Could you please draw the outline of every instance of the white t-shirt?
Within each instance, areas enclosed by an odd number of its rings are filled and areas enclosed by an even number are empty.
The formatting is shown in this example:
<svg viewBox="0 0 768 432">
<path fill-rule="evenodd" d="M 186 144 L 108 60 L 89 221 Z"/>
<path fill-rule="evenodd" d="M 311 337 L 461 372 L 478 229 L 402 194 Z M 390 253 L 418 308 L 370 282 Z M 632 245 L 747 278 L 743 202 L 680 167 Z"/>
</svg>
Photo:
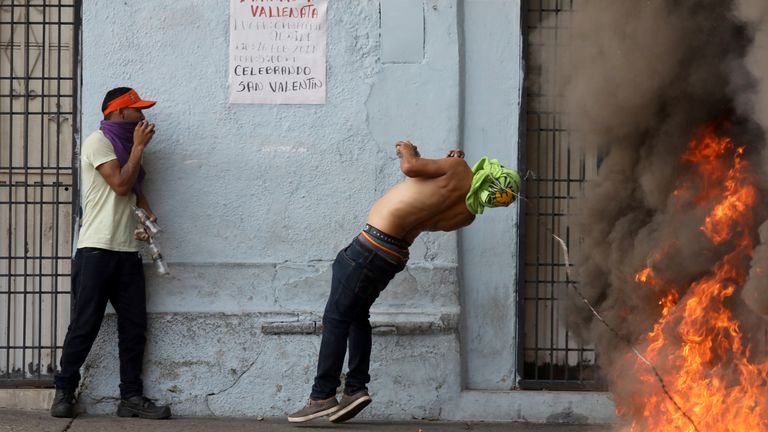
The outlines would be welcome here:
<svg viewBox="0 0 768 432">
<path fill-rule="evenodd" d="M 109 161 L 117 159 L 113 146 L 100 130 L 91 134 L 84 142 L 81 149 L 81 182 L 83 217 L 77 244 L 77 248 L 92 247 L 124 252 L 131 252 L 139 250 L 137 242 L 134 238 L 134 233 L 137 223 L 131 207 L 136 204 L 136 197 L 133 191 L 124 196 L 118 195 L 109 185 L 96 168 Z"/>
</svg>

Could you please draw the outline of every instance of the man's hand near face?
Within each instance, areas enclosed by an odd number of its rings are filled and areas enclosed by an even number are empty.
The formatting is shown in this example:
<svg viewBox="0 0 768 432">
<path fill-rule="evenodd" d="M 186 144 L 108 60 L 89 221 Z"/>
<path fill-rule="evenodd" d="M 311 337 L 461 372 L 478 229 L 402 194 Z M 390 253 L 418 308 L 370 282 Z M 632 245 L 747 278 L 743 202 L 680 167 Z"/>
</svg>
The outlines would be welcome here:
<svg viewBox="0 0 768 432">
<path fill-rule="evenodd" d="M 150 122 L 143 120 L 138 123 L 134 132 L 134 146 L 139 148 L 139 150 L 143 150 L 149 143 L 153 137 L 155 133 L 155 124 Z"/>
</svg>

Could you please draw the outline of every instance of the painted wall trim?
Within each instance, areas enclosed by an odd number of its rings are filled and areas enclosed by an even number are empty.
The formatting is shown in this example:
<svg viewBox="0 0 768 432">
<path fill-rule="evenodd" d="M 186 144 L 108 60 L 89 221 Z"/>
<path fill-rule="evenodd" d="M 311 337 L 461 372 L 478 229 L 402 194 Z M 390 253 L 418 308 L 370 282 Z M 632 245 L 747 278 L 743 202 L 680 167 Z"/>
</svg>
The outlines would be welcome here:
<svg viewBox="0 0 768 432">
<path fill-rule="evenodd" d="M 458 326 L 459 314 L 421 314 L 417 317 L 408 317 L 403 314 L 380 314 L 371 321 L 374 335 L 425 335 L 455 332 Z M 297 317 L 297 320 L 268 322 L 260 326 L 264 335 L 321 335 L 323 327 L 321 319 L 308 320 Z"/>
</svg>

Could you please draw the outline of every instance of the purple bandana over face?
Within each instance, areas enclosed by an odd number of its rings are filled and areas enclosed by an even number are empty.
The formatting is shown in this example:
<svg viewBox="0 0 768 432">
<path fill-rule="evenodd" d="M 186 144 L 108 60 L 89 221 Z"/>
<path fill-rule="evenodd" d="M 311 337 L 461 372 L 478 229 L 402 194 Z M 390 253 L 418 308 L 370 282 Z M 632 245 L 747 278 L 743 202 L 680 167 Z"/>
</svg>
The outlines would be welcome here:
<svg viewBox="0 0 768 432">
<path fill-rule="evenodd" d="M 128 162 L 133 144 L 133 135 L 138 122 L 114 121 L 103 120 L 100 125 L 100 129 L 113 146 L 118 161 L 121 167 Z M 131 188 L 138 198 L 141 185 L 146 174 L 143 166 L 140 166 L 138 175 L 136 181 Z"/>
</svg>

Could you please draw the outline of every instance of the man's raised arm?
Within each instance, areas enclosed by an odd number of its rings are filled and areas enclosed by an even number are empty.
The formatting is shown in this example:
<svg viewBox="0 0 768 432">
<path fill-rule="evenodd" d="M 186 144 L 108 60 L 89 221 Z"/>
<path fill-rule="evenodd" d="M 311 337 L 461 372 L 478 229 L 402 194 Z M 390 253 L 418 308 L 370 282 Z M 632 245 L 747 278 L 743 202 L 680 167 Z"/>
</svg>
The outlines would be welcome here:
<svg viewBox="0 0 768 432">
<path fill-rule="evenodd" d="M 449 166 L 448 161 L 451 159 L 437 159 L 439 160 L 421 158 L 419 153 L 417 147 L 408 141 L 400 141 L 395 144 L 397 156 L 400 158 L 400 166 L 401 170 L 407 177 L 416 178 L 435 178 L 444 175 L 448 172 Z"/>
<path fill-rule="evenodd" d="M 142 120 L 137 126 L 134 135 L 134 142 L 129 159 L 125 165 L 121 166 L 117 159 L 104 163 L 96 167 L 97 170 L 117 195 L 125 196 L 130 193 L 137 178 L 140 170 L 142 154 L 146 146 L 152 138 L 154 134 L 154 124 Z"/>
</svg>

